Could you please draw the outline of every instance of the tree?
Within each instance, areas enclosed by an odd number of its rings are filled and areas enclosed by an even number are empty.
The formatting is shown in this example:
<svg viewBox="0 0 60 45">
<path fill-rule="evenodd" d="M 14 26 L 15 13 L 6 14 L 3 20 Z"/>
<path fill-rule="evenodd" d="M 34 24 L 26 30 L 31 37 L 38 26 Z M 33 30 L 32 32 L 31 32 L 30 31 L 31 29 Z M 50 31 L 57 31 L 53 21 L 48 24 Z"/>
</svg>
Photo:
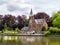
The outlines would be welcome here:
<svg viewBox="0 0 60 45">
<path fill-rule="evenodd" d="M 18 23 L 18 28 L 20 29 L 24 27 L 24 24 L 25 22 L 21 16 L 19 16 L 17 17 Z"/>
<path fill-rule="evenodd" d="M 0 29 L 1 31 L 4 27 L 3 16 L 4 15 L 0 15 Z"/>
<path fill-rule="evenodd" d="M 53 13 L 52 17 L 52 21 L 53 20 L 59 16 L 60 16 L 60 11 L 59 11 L 55 13 Z"/>
<path fill-rule="evenodd" d="M 18 17 L 13 16 L 10 14 L 6 15 L 5 15 L 3 19 L 4 23 L 6 23 L 7 26 L 14 30 L 16 30 L 14 29 L 18 27 L 20 30 L 24 25 L 26 20 L 26 16 L 25 15 L 21 16 L 16 16 Z"/>
<path fill-rule="evenodd" d="M 24 19 L 28 18 L 25 16 L 27 15 L 25 15 L 20 16 Z"/>
<path fill-rule="evenodd" d="M 58 13 L 54 13 L 52 17 L 53 21 L 53 23 L 52 21 L 53 26 L 60 27 L 60 11 L 56 12 Z"/>
<path fill-rule="evenodd" d="M 49 21 L 50 18 L 49 15 L 43 12 L 41 12 L 34 15 L 35 20 L 36 19 L 42 19 L 40 18 L 44 19 L 44 17 L 46 21 Z"/>
<path fill-rule="evenodd" d="M 29 19 L 26 19 L 25 22 L 25 26 L 28 26 L 29 22 Z"/>
<path fill-rule="evenodd" d="M 5 15 L 3 19 L 4 21 L 7 25 L 8 26 L 12 28 L 15 24 L 16 19 L 15 16 L 13 16 L 9 14 L 7 15 Z"/>
</svg>

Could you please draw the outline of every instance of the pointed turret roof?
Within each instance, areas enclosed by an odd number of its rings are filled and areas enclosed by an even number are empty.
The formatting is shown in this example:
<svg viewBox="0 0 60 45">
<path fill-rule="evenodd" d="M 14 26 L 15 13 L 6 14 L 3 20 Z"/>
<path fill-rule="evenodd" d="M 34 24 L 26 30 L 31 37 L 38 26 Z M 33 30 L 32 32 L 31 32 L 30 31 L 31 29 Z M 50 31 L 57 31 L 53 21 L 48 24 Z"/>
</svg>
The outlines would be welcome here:
<svg viewBox="0 0 60 45">
<path fill-rule="evenodd" d="M 30 16 L 34 15 L 33 14 L 32 8 L 31 7 Z"/>
</svg>

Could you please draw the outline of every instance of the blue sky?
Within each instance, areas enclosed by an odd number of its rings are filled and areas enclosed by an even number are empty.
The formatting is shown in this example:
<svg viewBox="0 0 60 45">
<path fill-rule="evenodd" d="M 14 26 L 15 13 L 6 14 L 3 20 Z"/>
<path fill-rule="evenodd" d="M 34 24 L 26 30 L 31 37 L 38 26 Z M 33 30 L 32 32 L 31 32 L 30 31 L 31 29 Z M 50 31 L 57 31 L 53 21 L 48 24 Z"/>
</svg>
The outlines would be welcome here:
<svg viewBox="0 0 60 45">
<path fill-rule="evenodd" d="M 46 12 L 46 13 L 50 15 L 48 16 L 52 16 L 53 13 L 60 10 L 60 0 L 0 0 L 0 14 L 6 15 L 4 14 L 10 14 L 15 15 L 15 16 L 24 14 L 28 16 L 29 16 L 30 9 L 32 8 L 33 9 L 33 13 L 36 14 L 38 12 Z"/>
</svg>

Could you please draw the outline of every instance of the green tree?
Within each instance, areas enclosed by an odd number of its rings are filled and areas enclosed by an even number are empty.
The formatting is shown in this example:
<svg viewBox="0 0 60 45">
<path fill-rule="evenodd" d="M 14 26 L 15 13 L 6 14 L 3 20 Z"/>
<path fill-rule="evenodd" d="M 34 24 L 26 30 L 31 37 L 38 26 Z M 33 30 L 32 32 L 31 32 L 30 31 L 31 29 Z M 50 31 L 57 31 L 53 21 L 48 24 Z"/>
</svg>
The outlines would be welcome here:
<svg viewBox="0 0 60 45">
<path fill-rule="evenodd" d="M 52 20 L 53 20 L 59 16 L 60 16 L 60 11 L 58 11 L 58 12 L 53 14 L 52 16 Z"/>
<path fill-rule="evenodd" d="M 8 24 L 5 23 L 4 28 L 2 31 L 3 32 L 7 31 L 6 32 L 12 29 L 6 25 Z"/>
<path fill-rule="evenodd" d="M 54 25 L 52 26 L 60 27 L 60 11 L 56 12 L 58 13 L 53 14 L 52 18 L 53 20 L 52 24 Z"/>
</svg>

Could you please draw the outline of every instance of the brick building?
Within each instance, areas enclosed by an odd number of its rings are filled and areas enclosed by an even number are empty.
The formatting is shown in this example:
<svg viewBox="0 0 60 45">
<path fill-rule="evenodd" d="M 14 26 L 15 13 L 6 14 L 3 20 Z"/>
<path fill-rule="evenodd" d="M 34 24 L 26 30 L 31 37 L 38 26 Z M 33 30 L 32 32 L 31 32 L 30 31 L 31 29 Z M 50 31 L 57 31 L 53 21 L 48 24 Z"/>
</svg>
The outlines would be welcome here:
<svg viewBox="0 0 60 45">
<path fill-rule="evenodd" d="M 29 18 L 29 26 L 28 27 L 24 27 L 20 30 L 22 30 L 22 33 L 38 33 L 43 30 L 41 29 L 44 27 L 45 27 L 47 31 L 48 27 L 48 25 L 45 19 L 46 18 L 38 19 L 34 19 L 33 13 L 31 8 L 31 10 Z"/>
</svg>

